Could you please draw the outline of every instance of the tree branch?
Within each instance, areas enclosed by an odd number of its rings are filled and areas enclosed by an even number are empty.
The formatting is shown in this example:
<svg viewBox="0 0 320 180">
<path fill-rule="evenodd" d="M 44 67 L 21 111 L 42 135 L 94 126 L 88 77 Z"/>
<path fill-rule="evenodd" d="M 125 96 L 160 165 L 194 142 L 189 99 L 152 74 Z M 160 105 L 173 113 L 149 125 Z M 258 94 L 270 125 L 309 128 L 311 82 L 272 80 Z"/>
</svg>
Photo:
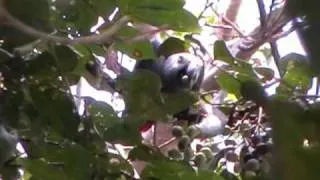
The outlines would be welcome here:
<svg viewBox="0 0 320 180">
<path fill-rule="evenodd" d="M 6 21 L 5 25 L 10 26 L 22 32 L 31 36 L 45 40 L 52 41 L 63 44 L 99 44 L 103 43 L 107 41 L 124 26 L 129 22 L 129 17 L 125 16 L 124 16 L 117 21 L 108 29 L 100 34 L 96 34 L 72 39 L 65 37 L 50 35 L 49 33 L 43 32 L 33 28 L 33 27 L 27 25 L 14 17 L 0 4 L 0 17 L 4 19 Z"/>
<path fill-rule="evenodd" d="M 241 38 L 241 39 L 230 46 L 230 50 L 233 56 L 240 58 L 245 60 L 249 58 L 256 52 L 259 47 L 265 43 L 270 41 L 273 40 L 273 36 L 281 31 L 283 26 L 287 24 L 291 19 L 285 12 L 284 14 L 284 7 L 278 9 L 271 12 L 270 19 L 267 21 L 266 26 L 267 31 L 263 31 L 261 27 L 261 26 L 256 27 L 249 35 L 249 36 L 245 38 Z"/>
<path fill-rule="evenodd" d="M 260 46 L 267 42 L 274 40 L 274 36 L 279 34 L 279 32 L 285 24 L 287 24 L 292 18 L 285 13 L 284 12 L 284 7 L 276 9 L 268 16 L 270 17 L 266 23 L 267 32 L 263 31 L 260 25 L 255 28 L 248 36 L 241 38 L 237 41 L 229 46 L 230 53 L 235 57 L 245 60 L 249 59 L 257 50 Z M 213 90 L 218 87 L 215 77 L 220 71 L 216 69 L 208 70 L 205 75 L 201 88 L 205 91 Z"/>
<path fill-rule="evenodd" d="M 270 18 L 271 10 L 268 16 L 267 18 L 267 15 L 267 14 L 265 10 L 265 5 L 263 1 L 264 0 L 257 0 L 258 7 L 260 16 L 260 21 L 263 33 L 264 32 L 266 32 L 267 28 L 266 30 L 267 19 L 269 16 Z M 271 50 L 273 57 L 275 63 L 279 71 L 279 61 L 280 57 L 278 49 L 276 42 L 276 41 L 271 40 L 269 44 L 270 44 Z M 270 9 L 272 9 L 273 5 L 274 4 L 272 4 Z M 271 2 L 273 3 L 275 2 Z"/>
</svg>

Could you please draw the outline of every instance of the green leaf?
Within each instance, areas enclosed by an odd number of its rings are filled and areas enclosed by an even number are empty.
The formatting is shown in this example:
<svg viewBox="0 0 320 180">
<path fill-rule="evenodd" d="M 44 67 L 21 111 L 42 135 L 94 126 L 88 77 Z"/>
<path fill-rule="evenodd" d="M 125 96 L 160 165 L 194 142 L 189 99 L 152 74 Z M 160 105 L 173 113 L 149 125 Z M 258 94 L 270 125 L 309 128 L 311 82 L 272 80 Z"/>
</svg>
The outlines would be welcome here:
<svg viewBox="0 0 320 180">
<path fill-rule="evenodd" d="M 103 56 L 103 58 L 106 54 L 106 51 L 104 46 L 102 45 L 90 44 L 92 45 L 86 45 L 86 47 L 89 51 L 90 49 L 91 55 L 94 54 L 99 56 Z"/>
<path fill-rule="evenodd" d="M 284 81 L 290 85 L 294 87 L 299 87 L 303 90 L 307 90 L 310 86 L 312 79 L 311 80 L 312 76 L 311 71 L 308 65 L 307 67 L 306 64 L 297 62 L 292 62 L 288 64 L 288 70 L 285 74 L 283 78 Z"/>
<path fill-rule="evenodd" d="M 118 123 L 119 123 L 120 120 L 117 115 L 114 111 L 112 107 L 108 104 L 100 101 L 93 101 L 89 106 L 88 110 L 90 114 L 93 121 L 100 131 L 101 132 L 102 132 L 106 129 Z"/>
<path fill-rule="evenodd" d="M 314 170 L 309 160 L 311 159 L 305 157 L 305 152 L 302 145 L 303 141 L 306 137 L 304 131 L 307 131 L 301 126 L 305 119 L 302 107 L 298 103 L 285 101 L 285 100 L 277 98 L 273 98 L 270 102 L 268 108 L 268 112 L 272 121 L 273 125 L 273 138 L 274 145 L 273 152 L 277 155 L 276 162 L 278 167 L 286 167 L 284 168 L 277 168 L 276 172 L 276 176 L 281 179 L 302 179 L 306 177 L 310 177 L 313 175 L 317 175 Z M 289 167 L 290 172 L 286 171 Z M 316 179 L 315 177 L 310 179 Z"/>
<path fill-rule="evenodd" d="M 107 176 L 110 175 L 118 175 L 117 177 L 115 176 L 109 178 L 112 179 L 117 179 L 121 174 L 125 172 L 127 175 L 134 176 L 134 170 L 132 165 L 128 160 L 123 158 L 121 155 L 117 154 L 110 153 L 104 156 L 99 156 L 96 158 L 97 162 L 97 169 L 101 172 L 99 173 Z"/>
<path fill-rule="evenodd" d="M 224 178 L 215 173 L 211 171 L 205 170 L 198 170 L 197 180 L 224 180 Z"/>
<path fill-rule="evenodd" d="M 288 63 L 288 66 L 287 71 L 284 75 L 280 84 L 277 89 L 277 93 L 292 95 L 293 92 L 297 91 L 301 93 L 304 93 L 311 87 L 312 83 L 312 78 L 313 76 L 311 72 L 311 69 L 303 63 L 292 61 Z"/>
<path fill-rule="evenodd" d="M 16 92 L 14 93 L 4 93 L 3 95 L 5 96 L 3 105 L 1 105 L 2 110 L 1 111 L 2 114 L 8 124 L 13 127 L 18 127 L 22 121 L 20 113 L 20 108 L 22 103 L 25 102 L 24 99 L 22 91 L 20 89 L 18 90 L 14 89 L 12 90 Z"/>
<path fill-rule="evenodd" d="M 2 179 L 19 179 L 21 177 L 18 166 L 5 166 L 1 168 L 1 173 Z"/>
<path fill-rule="evenodd" d="M 129 152 L 128 159 L 133 160 L 131 161 L 138 160 L 149 162 L 160 160 L 168 160 L 164 155 L 164 154 L 157 149 L 153 147 L 142 144 L 134 148 Z"/>
<path fill-rule="evenodd" d="M 89 1 L 89 3 L 96 12 L 101 16 L 107 17 L 107 15 L 110 15 L 116 8 L 116 0 L 93 0 Z"/>
<path fill-rule="evenodd" d="M 158 179 L 175 180 L 186 179 L 186 178 L 191 180 L 196 179 L 196 175 L 197 176 L 195 172 L 190 165 L 181 161 L 182 162 L 171 160 L 165 160 L 167 161 L 161 160 L 157 160 L 159 161 L 155 161 L 152 163 L 147 165 L 144 169 L 141 176 L 142 179 L 149 179 L 153 178 Z"/>
<path fill-rule="evenodd" d="M 38 180 L 42 179 L 53 180 L 59 179 L 64 180 L 69 180 L 68 176 L 63 172 L 62 172 L 55 168 L 48 165 L 49 164 L 42 160 L 24 160 L 23 163 L 23 165 L 27 172 L 28 173 L 30 174 L 32 179 Z"/>
<path fill-rule="evenodd" d="M 90 165 L 93 161 L 93 157 L 90 153 L 80 146 L 76 145 L 72 145 L 65 147 L 57 149 L 56 149 L 52 156 L 52 160 L 50 161 L 60 161 L 64 163 L 64 168 L 66 172 L 69 176 L 71 178 L 78 179 L 82 179 L 84 180 L 89 178 L 91 173 L 90 169 Z M 80 159 L 78 158 L 81 157 Z"/>
<path fill-rule="evenodd" d="M 216 77 L 217 82 L 221 88 L 225 90 L 229 93 L 230 93 L 234 94 L 238 99 L 241 95 L 240 91 L 241 87 L 240 81 L 236 79 L 236 78 L 229 74 L 224 72 L 223 72 L 219 74 L 217 78 Z"/>
<path fill-rule="evenodd" d="M 139 70 L 130 77 L 124 78 L 120 80 L 117 84 L 118 88 L 123 90 L 124 99 L 126 103 L 127 109 L 129 114 L 139 115 L 139 117 L 144 117 L 147 119 L 157 119 L 165 116 L 164 111 L 160 108 L 163 102 L 160 92 L 161 88 L 161 84 L 160 77 L 156 74 L 150 71 L 146 70 Z"/>
<path fill-rule="evenodd" d="M 105 140 L 112 143 L 119 143 L 127 145 L 132 145 L 140 143 L 142 139 L 140 134 L 138 130 L 141 123 L 138 120 L 134 121 L 132 120 L 134 119 L 126 119 L 121 122 L 119 122 L 115 125 L 107 129 L 103 135 Z"/>
<path fill-rule="evenodd" d="M 220 40 L 216 41 L 215 40 L 214 47 L 214 59 L 220 60 L 225 62 L 231 65 L 234 64 L 235 59 L 233 57 L 226 46 L 225 42 Z"/>
<path fill-rule="evenodd" d="M 118 35 L 119 36 L 124 39 L 124 41 L 116 41 L 116 48 L 118 49 L 122 52 L 126 54 L 132 58 L 139 60 L 140 59 L 155 59 L 156 57 L 151 44 L 150 41 L 147 40 L 130 43 L 127 43 L 125 40 L 128 39 L 135 37 L 138 35 L 138 31 L 131 27 L 126 26 L 128 27 L 123 28 L 117 33 Z"/>
<path fill-rule="evenodd" d="M 250 100 L 254 102 L 258 105 L 265 105 L 267 102 L 267 95 L 264 89 L 259 82 L 253 80 L 249 80 L 247 81 L 241 82 L 241 94 L 246 100 Z"/>
<path fill-rule="evenodd" d="M 39 150 L 41 151 L 41 158 L 45 161 L 35 160 L 27 160 L 23 162 L 27 169 L 30 173 L 35 174 L 41 177 L 40 179 L 47 179 L 51 177 L 56 173 L 60 174 L 62 178 L 71 179 L 82 179 L 84 180 L 89 178 L 91 173 L 90 166 L 94 159 L 92 155 L 85 149 L 78 145 L 74 145 L 64 144 L 64 146 L 55 145 L 51 145 L 45 142 Z M 36 167 L 33 165 L 40 165 L 44 166 L 44 169 L 38 168 L 45 171 L 44 175 L 36 169 L 30 169 Z M 50 165 L 47 163 L 55 163 L 61 165 Z M 63 174 L 57 173 L 59 172 L 63 172 Z M 64 169 L 62 171 L 58 169 Z"/>
<path fill-rule="evenodd" d="M 160 46 L 157 52 L 157 55 L 158 57 L 163 56 L 166 58 L 173 54 L 184 52 L 187 52 L 187 46 L 186 42 L 178 38 L 172 37 L 170 37 L 164 41 Z"/>
<path fill-rule="evenodd" d="M 77 131 L 78 126 L 79 122 L 79 116 L 74 105 L 72 100 L 64 93 L 53 88 L 44 86 L 35 86 L 30 88 L 30 94 L 34 105 L 39 115 L 40 124 L 44 127 L 48 126 L 63 136 L 70 138 L 74 137 Z"/>
<path fill-rule="evenodd" d="M 139 70 L 130 77 L 124 78 L 117 83 L 117 87 L 123 91 L 124 99 L 126 103 L 128 115 L 129 114 L 132 116 L 138 117 L 144 120 L 167 120 L 167 114 L 173 114 L 186 108 L 195 102 L 196 102 L 197 98 L 194 93 L 186 92 L 182 91 L 177 93 L 160 93 L 161 88 L 161 84 L 160 77 L 156 74 L 150 71 L 146 70 Z"/>
<path fill-rule="evenodd" d="M 166 25 L 171 29 L 176 31 L 189 32 L 200 33 L 201 29 L 199 26 L 197 18 L 191 13 L 188 11 L 183 9 L 175 10 L 158 10 L 143 8 L 135 8 L 137 9 L 132 9 L 128 12 L 128 16 L 129 15 L 136 19 L 149 24 L 156 26 L 161 26 Z"/>
<path fill-rule="evenodd" d="M 191 105 L 197 102 L 198 98 L 199 99 L 197 95 L 191 92 L 187 91 L 179 91 L 181 92 L 173 93 L 167 93 L 169 94 L 163 93 L 163 98 L 164 102 L 163 105 L 162 105 L 165 110 L 165 112 L 169 114 L 173 114 L 178 112 L 187 108 Z"/>
<path fill-rule="evenodd" d="M 59 81 L 58 78 L 59 76 L 68 75 L 65 73 L 69 73 L 73 71 L 76 67 L 78 63 L 78 56 L 69 48 L 65 46 L 56 46 L 53 50 L 53 51 L 56 56 L 55 57 L 52 53 L 46 52 L 45 52 L 35 58 L 25 62 L 25 65 L 26 75 L 32 76 L 35 79 L 40 81 L 43 80 Z"/>
<path fill-rule="evenodd" d="M 78 56 L 78 62 L 76 66 L 71 73 L 77 75 L 84 76 L 84 74 L 87 70 L 86 68 L 86 64 L 90 62 L 90 61 L 94 61 L 95 59 L 91 50 L 90 49 L 90 45 L 89 47 L 85 45 L 81 44 L 76 44 L 78 45 L 74 45 L 71 47 L 73 50 Z"/>
<path fill-rule="evenodd" d="M 54 48 L 54 52 L 57 57 L 55 57 L 57 62 L 56 62 L 59 69 L 63 73 L 70 72 L 75 69 L 76 65 L 77 67 L 78 60 L 78 56 L 73 50 L 66 46 L 57 46 Z"/>
<path fill-rule="evenodd" d="M 280 85 L 277 89 L 277 92 L 280 93 L 290 95 L 295 91 L 298 91 L 304 93 L 311 87 L 313 74 L 312 70 L 310 67 L 308 59 L 304 56 L 299 54 L 293 53 L 287 55 L 280 59 L 280 62 L 279 69 L 282 76 L 282 80 Z"/>
<path fill-rule="evenodd" d="M 185 1 L 183 0 L 164 0 L 160 1 L 154 0 L 118 0 L 118 4 L 120 5 L 120 9 L 124 11 L 126 11 L 129 9 L 143 8 L 147 9 L 160 10 L 175 10 L 182 9 L 185 3 Z"/>
<path fill-rule="evenodd" d="M 52 18 L 55 25 L 57 27 L 71 33 L 71 34 L 75 34 L 78 30 L 80 34 L 85 34 L 89 33 L 92 26 L 96 24 L 99 16 L 107 17 L 116 9 L 116 4 L 115 0 L 94 0 L 86 1 L 80 0 L 78 1 L 71 1 L 62 7 L 54 3 L 56 5 L 56 9 L 52 10 L 53 14 Z"/>
<path fill-rule="evenodd" d="M 248 76 L 252 79 L 256 79 L 257 77 L 256 73 L 253 71 L 252 64 L 251 64 L 246 61 L 239 59 L 236 58 L 235 60 L 235 64 L 232 64 L 231 66 L 234 70 L 238 72 L 242 75 Z"/>
<path fill-rule="evenodd" d="M 279 70 L 282 77 L 290 68 L 292 68 L 290 64 L 294 63 L 298 63 L 300 65 L 305 66 L 309 66 L 309 61 L 306 56 L 299 54 L 295 53 L 291 53 L 286 55 L 279 60 Z"/>
<path fill-rule="evenodd" d="M 50 32 L 52 28 L 49 21 L 50 17 L 49 6 L 48 1 L 42 0 L 11 0 L 5 2 L 4 6 L 14 17 L 32 27 L 39 30 Z M 2 26 L 0 34 L 2 40 L 5 40 L 4 44 L 10 52 L 16 46 L 25 44 L 32 41 L 36 39 L 36 38 L 27 35 L 18 30 L 16 30 L 8 26 Z"/>
<path fill-rule="evenodd" d="M 48 28 L 49 23 L 48 23 L 50 15 L 49 10 L 49 5 L 47 1 L 41 0 L 11 0 L 5 2 L 5 8 L 16 18 L 33 27 L 37 29 L 45 30 L 45 28 Z"/>
</svg>

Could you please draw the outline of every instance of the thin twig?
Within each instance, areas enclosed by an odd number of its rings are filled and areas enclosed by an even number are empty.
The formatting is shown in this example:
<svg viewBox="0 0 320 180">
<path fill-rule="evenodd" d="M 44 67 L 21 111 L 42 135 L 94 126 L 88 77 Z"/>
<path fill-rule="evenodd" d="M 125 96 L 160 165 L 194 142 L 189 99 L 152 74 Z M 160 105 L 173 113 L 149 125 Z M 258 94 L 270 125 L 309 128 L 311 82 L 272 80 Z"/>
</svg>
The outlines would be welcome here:
<svg viewBox="0 0 320 180">
<path fill-rule="evenodd" d="M 292 26 L 289 30 L 282 32 L 276 34 L 272 36 L 272 38 L 270 42 L 273 41 L 275 41 L 282 38 L 287 36 L 291 33 L 297 29 L 297 27 L 296 26 Z"/>
<path fill-rule="evenodd" d="M 222 20 L 228 24 L 238 33 L 241 38 L 245 37 L 245 36 L 238 26 L 226 17 L 224 16 L 218 15 L 220 14 L 211 6 L 212 7 L 210 7 L 215 14 L 220 17 L 221 16 Z"/>
<path fill-rule="evenodd" d="M 209 0 L 206 0 L 205 6 L 201 12 L 200 13 L 198 17 L 197 18 L 199 21 L 203 16 L 204 12 L 213 5 L 213 2 L 210 2 L 209 4 Z"/>
<path fill-rule="evenodd" d="M 155 122 L 154 125 L 153 138 L 153 144 L 154 146 L 158 145 L 156 144 L 157 138 L 157 127 L 158 125 L 157 124 L 159 123 Z"/>
<path fill-rule="evenodd" d="M 13 54 L 2 48 L 0 48 L 0 52 L 6 55 L 10 58 L 14 58 L 15 57 L 14 54 Z"/>
<path fill-rule="evenodd" d="M 172 143 L 172 142 L 176 140 L 175 136 L 174 138 L 173 136 L 172 138 L 163 143 L 158 146 L 159 149 L 161 149 Z"/>
<path fill-rule="evenodd" d="M 205 54 L 209 56 L 211 59 L 210 54 L 201 42 L 202 41 L 200 41 L 192 36 L 193 35 L 185 35 L 184 38 L 194 43 L 199 46 L 201 53 Z"/>
<path fill-rule="evenodd" d="M 215 24 L 211 24 L 205 23 L 205 26 L 212 27 L 210 28 L 215 28 L 220 29 L 218 28 L 223 29 L 229 29 L 229 30 L 233 28 L 229 25 Z"/>
</svg>

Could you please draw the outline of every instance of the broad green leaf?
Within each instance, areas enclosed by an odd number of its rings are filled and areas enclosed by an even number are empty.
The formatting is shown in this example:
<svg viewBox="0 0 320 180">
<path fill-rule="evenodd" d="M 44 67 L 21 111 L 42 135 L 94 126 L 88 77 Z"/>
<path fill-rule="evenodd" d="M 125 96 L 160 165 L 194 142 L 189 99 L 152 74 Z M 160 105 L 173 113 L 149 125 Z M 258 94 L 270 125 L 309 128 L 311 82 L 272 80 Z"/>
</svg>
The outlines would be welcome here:
<svg viewBox="0 0 320 180">
<path fill-rule="evenodd" d="M 299 87 L 305 90 L 310 86 L 312 76 L 310 68 L 306 64 L 292 61 L 293 62 L 289 62 L 288 67 L 288 69 L 283 78 L 284 81 L 294 87 Z"/>
<path fill-rule="evenodd" d="M 317 174 L 313 170 L 313 168 L 308 168 L 310 167 L 307 159 L 304 153 L 303 146 L 304 134 L 305 129 L 301 127 L 301 123 L 306 119 L 303 116 L 303 108 L 296 103 L 290 102 L 277 98 L 275 98 L 270 101 L 268 108 L 268 112 L 272 121 L 273 125 L 273 137 L 274 147 L 273 151 L 276 156 L 275 160 L 276 160 L 277 167 L 286 167 L 284 168 L 275 168 L 276 177 L 280 179 L 302 179 L 308 177 L 313 174 Z M 286 171 L 290 168 L 290 172 Z"/>
<path fill-rule="evenodd" d="M 187 108 L 191 105 L 197 102 L 198 98 L 199 99 L 197 95 L 191 92 L 185 91 L 180 91 L 182 92 L 172 93 L 167 93 L 169 94 L 163 93 L 164 104 L 162 105 L 165 110 L 165 112 L 169 114 L 173 114 L 178 112 Z"/>
<path fill-rule="evenodd" d="M 42 0 L 11 0 L 4 3 L 5 8 L 16 18 L 26 24 L 36 29 L 48 32 L 53 31 L 49 21 L 50 17 L 49 6 L 48 1 Z M 10 51 L 17 46 L 22 45 L 35 40 L 35 38 L 31 36 L 25 34 L 20 31 L 15 29 L 8 26 L 2 26 L 1 29 L 0 36 L 2 40 L 5 40 L 4 45 Z"/>
<path fill-rule="evenodd" d="M 139 120 L 133 119 L 126 119 L 123 121 L 121 121 L 109 128 L 104 132 L 104 136 L 103 134 L 105 140 L 112 143 L 119 143 L 127 145 L 132 145 L 140 143 L 142 139 L 140 134 L 138 130 L 141 123 L 140 124 Z"/>
<path fill-rule="evenodd" d="M 160 93 L 161 88 L 161 84 L 160 77 L 156 74 L 150 71 L 146 70 L 139 70 L 130 77 L 124 78 L 118 82 L 118 88 L 123 90 L 124 99 L 126 103 L 127 107 L 127 112 L 131 115 L 147 120 L 166 120 L 167 114 L 173 114 L 186 108 L 192 104 L 196 102 L 197 99 L 195 95 L 191 93 L 182 91 L 177 93 Z"/>
<path fill-rule="evenodd" d="M 75 45 L 71 47 L 75 50 L 74 51 L 78 54 L 78 61 L 77 66 L 73 69 L 72 74 L 81 76 L 85 76 L 85 74 L 87 71 L 87 66 L 86 68 L 87 63 L 90 63 L 90 61 L 95 61 L 95 57 L 93 55 L 91 50 L 87 46 L 83 45 Z"/>
<path fill-rule="evenodd" d="M 240 81 L 236 79 L 236 78 L 229 74 L 224 72 L 220 73 L 222 74 L 219 74 L 216 80 L 220 87 L 225 90 L 229 93 L 230 93 L 234 94 L 238 99 L 241 95 L 240 90 L 241 92 L 241 86 Z"/>
<path fill-rule="evenodd" d="M 250 100 L 254 102 L 258 105 L 265 105 L 267 102 L 267 95 L 264 89 L 260 83 L 256 81 L 250 80 L 242 82 L 241 83 L 241 90 L 240 90 L 242 97 L 246 99 L 246 100 Z"/>
<path fill-rule="evenodd" d="M 0 171 L 2 179 L 19 179 L 21 175 L 20 174 L 18 166 L 5 166 L 1 168 L 1 173 Z"/>
<path fill-rule="evenodd" d="M 59 81 L 58 77 L 63 75 L 67 75 L 67 73 L 71 73 L 76 67 L 78 63 L 78 56 L 69 48 L 65 46 L 58 46 L 53 49 L 54 54 L 47 52 L 45 52 L 33 59 L 26 61 L 24 67 L 25 65 L 25 75 L 30 76 L 28 77 L 32 76 L 32 78 L 40 81 L 43 80 Z"/>
<path fill-rule="evenodd" d="M 299 54 L 293 53 L 291 53 L 287 55 L 280 59 L 279 67 L 280 73 L 282 76 L 282 81 L 280 85 L 277 89 L 277 92 L 290 95 L 292 93 L 297 90 L 304 93 L 305 92 L 310 88 L 312 81 L 313 73 L 310 67 L 308 59 L 304 56 Z"/>
<path fill-rule="evenodd" d="M 87 33 L 89 32 L 91 27 L 96 23 L 98 16 L 98 15 L 91 6 L 88 5 L 88 4 L 81 0 L 82 1 L 75 1 L 68 6 L 63 9 L 58 9 L 53 11 L 53 17 L 52 15 L 54 25 L 58 28 L 64 30 L 69 33 L 76 36 L 78 31 L 81 34 Z"/>
<path fill-rule="evenodd" d="M 58 147 L 54 152 L 51 152 L 49 161 L 58 162 L 63 162 L 64 164 L 64 169 L 69 178 L 79 179 L 83 179 L 84 180 L 89 178 L 91 173 L 90 169 L 90 165 L 93 161 L 93 156 L 85 149 L 80 146 L 76 145 L 68 145 L 68 146 L 61 148 Z M 80 159 L 78 158 L 81 157 Z"/>
<path fill-rule="evenodd" d="M 100 131 L 104 131 L 105 130 L 109 127 L 111 127 L 116 124 L 119 123 L 120 120 L 115 112 L 112 107 L 108 104 L 104 102 L 97 101 L 93 101 L 89 106 L 88 110 L 90 114 L 93 121 Z"/>
<path fill-rule="evenodd" d="M 58 67 L 60 72 L 61 70 L 63 74 L 64 73 L 72 71 L 76 66 L 78 62 L 78 55 L 68 47 L 66 46 L 56 46 L 54 49 L 54 54 L 58 57 L 55 57 L 55 60 L 57 64 L 57 69 Z"/>
<path fill-rule="evenodd" d="M 290 63 L 294 62 L 297 63 L 298 63 L 303 66 L 308 66 L 309 61 L 306 56 L 299 54 L 295 53 L 291 53 L 286 55 L 279 60 L 279 68 L 280 74 L 281 76 L 285 75 L 285 74 L 289 69 L 293 67 L 290 67 Z"/>
<path fill-rule="evenodd" d="M 148 42 L 147 40 L 130 43 L 126 42 L 126 41 L 139 35 L 137 30 L 133 29 L 135 28 L 129 27 L 122 28 L 122 29 L 116 34 L 123 39 L 122 41 L 118 40 L 115 45 L 116 45 L 117 50 L 118 49 L 132 58 L 139 60 L 140 59 L 155 59 L 156 57 L 151 44 L 149 40 Z"/>
<path fill-rule="evenodd" d="M 195 172 L 190 165 L 186 163 L 181 161 L 167 160 L 166 161 L 162 160 L 157 160 L 159 161 L 153 161 L 153 163 L 147 165 L 144 169 L 141 175 L 142 179 L 150 179 L 154 178 L 156 179 L 177 180 L 189 178 L 190 180 L 192 179 L 196 179 L 196 174 Z"/>
<path fill-rule="evenodd" d="M 157 52 L 157 55 L 158 57 L 163 56 L 166 58 L 173 54 L 177 53 L 186 52 L 187 50 L 187 46 L 186 42 L 178 38 L 172 37 L 170 37 L 164 41 L 159 48 Z"/>
<path fill-rule="evenodd" d="M 223 41 L 217 40 L 219 41 L 215 41 L 214 46 L 214 57 L 215 59 L 223 61 L 231 65 L 233 65 L 235 60 L 234 59 L 233 57 L 226 46 L 225 42 Z"/>
<path fill-rule="evenodd" d="M 195 179 L 200 180 L 223 180 L 225 179 L 221 177 L 214 172 L 207 170 L 199 170 L 197 176 L 197 178 Z"/>
<path fill-rule="evenodd" d="M 88 3 L 93 9 L 93 10 L 97 12 L 98 14 L 98 15 L 102 16 L 107 17 L 106 15 L 111 15 L 111 14 L 116 8 L 116 0 L 92 0 Z"/>
<path fill-rule="evenodd" d="M 160 10 L 175 10 L 182 9 L 185 3 L 185 1 L 183 0 L 164 0 L 160 1 L 156 0 L 118 0 L 118 4 L 120 5 L 121 10 L 123 10 L 125 11 L 129 9 L 143 8 L 147 9 Z"/>
<path fill-rule="evenodd" d="M 164 155 L 164 154 L 157 149 L 153 147 L 141 144 L 141 145 L 138 146 L 134 148 L 129 152 L 128 159 L 133 160 L 131 161 L 138 160 L 144 161 L 148 162 L 151 162 L 159 160 L 168 160 Z"/>
<path fill-rule="evenodd" d="M 64 93 L 53 88 L 44 86 L 35 86 L 30 88 L 30 94 L 34 105 L 36 110 L 39 115 L 40 121 L 41 126 L 51 128 L 63 136 L 70 138 L 74 137 L 77 131 L 78 126 L 79 122 L 79 115 L 78 115 L 72 100 Z"/>
<path fill-rule="evenodd" d="M 121 177 L 119 175 L 125 172 L 127 175 L 134 176 L 134 170 L 132 165 L 128 160 L 123 158 L 121 155 L 117 154 L 109 153 L 104 156 L 100 156 L 96 157 L 97 165 L 97 169 L 100 170 L 100 173 L 107 176 L 110 175 L 117 175 L 118 173 L 118 178 L 117 176 L 109 177 L 112 179 L 116 179 Z"/>
<path fill-rule="evenodd" d="M 150 42 L 146 41 L 132 43 L 128 43 L 119 41 L 116 44 L 116 48 L 130 57 L 134 59 L 140 60 L 145 59 L 155 59 L 155 55 L 154 53 L 151 45 Z"/>
<path fill-rule="evenodd" d="M 50 174 L 54 174 L 59 172 L 63 172 L 63 174 L 59 174 L 67 179 L 82 179 L 84 180 L 90 178 L 90 164 L 93 163 L 93 156 L 85 149 L 80 146 L 76 145 L 70 145 L 68 144 L 64 146 L 55 145 L 51 145 L 45 142 L 39 150 L 41 151 L 41 158 L 45 161 L 33 160 L 27 160 L 22 162 L 26 165 L 28 171 L 32 174 L 40 175 L 41 179 L 45 179 L 50 178 Z M 42 170 L 49 171 L 43 174 L 35 169 L 29 169 L 34 166 L 38 164 L 42 164 L 46 168 Z M 60 166 L 58 165 L 54 166 L 49 164 L 52 163 L 61 164 Z M 57 170 L 62 168 L 64 171 Z"/>
<path fill-rule="evenodd" d="M 58 7 L 56 1 L 54 4 L 57 8 L 52 10 L 54 16 L 52 16 L 53 21 L 56 26 L 67 31 L 72 34 L 76 34 L 77 30 L 81 34 L 85 34 L 89 33 L 92 26 L 96 24 L 99 16 L 108 17 L 115 10 L 116 6 L 116 0 L 92 0 L 88 1 L 80 0 L 78 1 L 71 1 L 62 7 L 58 5 Z"/>
<path fill-rule="evenodd" d="M 49 7 L 48 1 L 40 0 L 11 0 L 5 2 L 5 8 L 16 18 L 33 27 L 37 29 L 46 30 L 48 30 L 49 20 L 50 16 Z"/>
<path fill-rule="evenodd" d="M 104 57 L 106 53 L 105 47 L 102 45 L 90 44 L 92 45 L 86 45 L 87 49 L 91 51 L 91 54 L 93 54 Z"/>
<path fill-rule="evenodd" d="M 304 115 L 304 119 L 303 124 L 305 125 L 306 129 L 306 131 L 304 131 L 306 134 L 306 138 L 307 136 L 310 141 L 319 141 L 320 137 L 320 122 L 318 119 L 318 118 L 320 114 L 320 105 L 318 101 L 317 103 L 311 104 L 309 105 L 307 110 L 305 110 Z"/>
<path fill-rule="evenodd" d="M 184 4 L 185 4 L 184 0 L 166 0 L 162 1 L 152 0 L 119 0 L 118 3 L 121 9 L 124 13 L 129 15 L 139 20 L 147 23 L 152 25 L 159 26 L 166 25 L 170 28 L 177 31 L 195 32 L 199 32 L 200 30 L 196 17 L 189 12 L 183 9 Z"/>
<path fill-rule="evenodd" d="M 158 10 L 143 8 L 135 8 L 137 9 L 132 9 L 128 12 L 128 16 L 129 15 L 136 19 L 149 24 L 157 26 L 161 26 L 165 25 L 169 28 L 176 31 L 189 32 L 199 33 L 201 30 L 199 26 L 197 18 L 191 13 L 188 11 L 183 9 L 175 10 Z"/>
<path fill-rule="evenodd" d="M 2 110 L 1 111 L 1 112 L 5 119 L 7 123 L 11 126 L 15 128 L 19 127 L 19 126 L 23 121 L 20 114 L 20 110 L 21 104 L 25 102 L 23 94 L 21 90 L 11 89 L 16 92 L 14 93 L 11 92 L 2 94 L 5 96 L 3 105 L 1 105 Z M 6 86 L 11 90 L 10 86 Z"/>
<path fill-rule="evenodd" d="M 66 174 L 62 171 L 58 170 L 58 169 L 48 165 L 48 163 L 42 160 L 24 160 L 23 165 L 26 170 L 29 175 L 30 173 L 31 179 L 39 180 L 41 179 L 54 180 L 58 179 L 65 180 L 70 180 Z"/>
<path fill-rule="evenodd" d="M 250 76 L 250 78 L 257 78 L 257 76 L 254 71 L 252 67 L 252 64 L 251 64 L 246 61 L 239 59 L 235 59 L 235 64 L 232 64 L 231 66 L 235 71 L 240 73 L 241 74 L 246 76 Z"/>
<path fill-rule="evenodd" d="M 161 84 L 160 77 L 156 74 L 150 71 L 146 70 L 139 70 L 130 77 L 124 78 L 120 80 L 117 84 L 119 88 L 123 90 L 123 93 L 127 108 L 129 114 L 140 115 L 140 117 L 144 117 L 147 119 L 157 119 L 165 116 L 164 111 L 160 108 L 163 102 L 160 92 L 161 88 Z"/>
</svg>

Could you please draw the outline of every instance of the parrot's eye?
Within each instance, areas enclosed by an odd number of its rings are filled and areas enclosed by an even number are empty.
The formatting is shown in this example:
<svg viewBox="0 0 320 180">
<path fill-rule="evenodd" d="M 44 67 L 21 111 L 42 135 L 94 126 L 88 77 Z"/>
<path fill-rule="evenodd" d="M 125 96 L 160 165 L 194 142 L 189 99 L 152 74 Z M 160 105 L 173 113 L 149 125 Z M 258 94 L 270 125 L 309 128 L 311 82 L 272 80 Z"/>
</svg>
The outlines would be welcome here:
<svg viewBox="0 0 320 180">
<path fill-rule="evenodd" d="M 178 63 L 180 64 L 184 62 L 184 60 L 183 56 L 179 56 L 178 59 Z"/>
</svg>

